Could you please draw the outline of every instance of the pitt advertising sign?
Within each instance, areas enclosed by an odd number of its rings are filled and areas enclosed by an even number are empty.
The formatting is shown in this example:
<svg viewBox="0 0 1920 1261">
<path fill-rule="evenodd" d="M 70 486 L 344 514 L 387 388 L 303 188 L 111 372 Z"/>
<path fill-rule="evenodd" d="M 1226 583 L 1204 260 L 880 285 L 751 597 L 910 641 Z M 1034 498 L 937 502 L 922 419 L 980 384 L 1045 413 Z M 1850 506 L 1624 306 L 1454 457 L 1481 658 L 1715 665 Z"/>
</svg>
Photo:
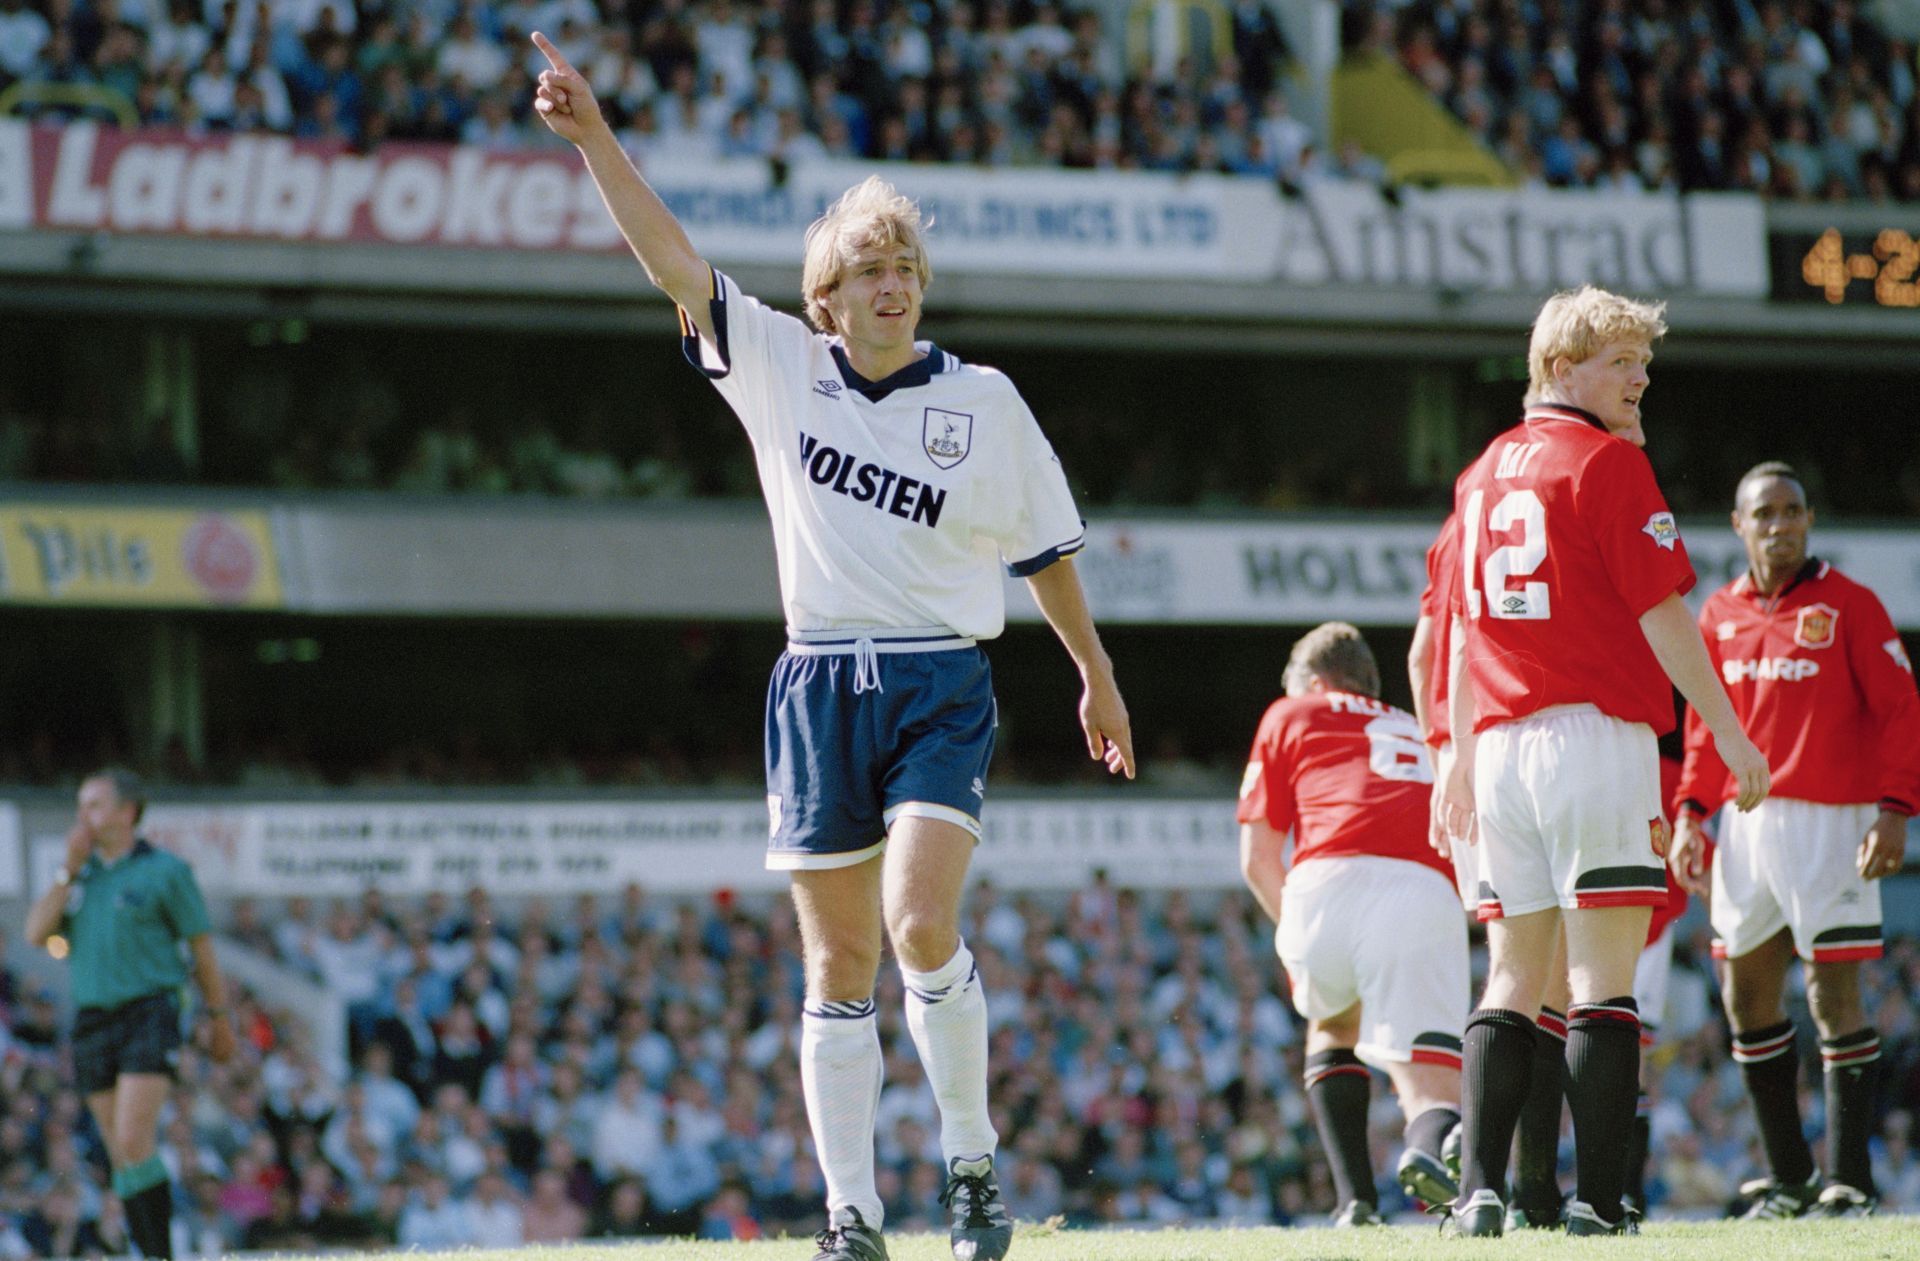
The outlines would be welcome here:
<svg viewBox="0 0 1920 1261">
<path fill-rule="evenodd" d="M 268 516 L 260 511 L 221 511 L 0 503 L 0 603 L 64 606 L 276 608 L 284 602 Z"/>
</svg>

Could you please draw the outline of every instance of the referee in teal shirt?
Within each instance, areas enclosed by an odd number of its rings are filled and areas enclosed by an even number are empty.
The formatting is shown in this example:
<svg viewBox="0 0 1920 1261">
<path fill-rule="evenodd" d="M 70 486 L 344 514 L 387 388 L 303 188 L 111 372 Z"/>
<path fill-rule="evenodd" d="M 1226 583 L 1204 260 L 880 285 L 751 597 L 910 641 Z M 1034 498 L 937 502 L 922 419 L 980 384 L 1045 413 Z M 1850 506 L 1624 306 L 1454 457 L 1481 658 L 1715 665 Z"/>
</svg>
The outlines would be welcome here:
<svg viewBox="0 0 1920 1261">
<path fill-rule="evenodd" d="M 114 1191 L 123 1202 L 132 1240 L 147 1259 L 172 1258 L 170 1176 L 156 1153 L 157 1119 L 170 1091 L 182 1043 L 181 1002 L 189 967 L 180 945 L 190 947 L 192 973 L 202 993 L 210 1026 L 207 1053 L 218 1062 L 230 1058 L 236 1043 L 226 1012 L 225 986 L 214 955 L 205 904 L 188 864 L 136 836 L 145 803 L 143 785 L 129 770 L 105 769 L 90 776 L 80 785 L 76 822 L 67 839 L 67 856 L 52 885 L 34 904 L 27 915 L 26 936 L 30 944 L 43 947 L 56 935 L 68 940 L 71 988 L 77 1010 L 72 1041 L 76 1080 L 109 1150 Z"/>
</svg>

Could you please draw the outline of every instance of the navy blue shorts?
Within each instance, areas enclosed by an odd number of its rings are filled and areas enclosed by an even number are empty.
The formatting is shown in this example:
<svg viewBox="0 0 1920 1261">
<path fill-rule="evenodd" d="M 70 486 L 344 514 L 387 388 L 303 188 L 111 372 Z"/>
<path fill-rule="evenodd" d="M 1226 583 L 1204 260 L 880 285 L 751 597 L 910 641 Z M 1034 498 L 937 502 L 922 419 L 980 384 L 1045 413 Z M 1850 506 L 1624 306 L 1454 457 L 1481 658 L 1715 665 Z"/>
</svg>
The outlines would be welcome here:
<svg viewBox="0 0 1920 1261">
<path fill-rule="evenodd" d="M 994 744 L 997 716 L 986 655 L 970 642 L 942 633 L 933 641 L 961 645 L 928 652 L 904 632 L 871 632 L 870 647 L 852 653 L 852 632 L 836 637 L 817 635 L 793 641 L 773 671 L 767 702 L 766 755 L 770 828 L 769 869 L 823 869 L 854 865 L 881 852 L 888 827 L 900 816 L 918 816 L 954 823 L 978 838 L 987 770 Z"/>
<path fill-rule="evenodd" d="M 121 1073 L 176 1075 L 182 1038 L 180 998 L 176 992 L 165 991 L 140 998 L 114 1008 L 81 1008 L 76 1014 L 71 1043 L 77 1088 L 83 1096 L 111 1089 Z"/>
</svg>

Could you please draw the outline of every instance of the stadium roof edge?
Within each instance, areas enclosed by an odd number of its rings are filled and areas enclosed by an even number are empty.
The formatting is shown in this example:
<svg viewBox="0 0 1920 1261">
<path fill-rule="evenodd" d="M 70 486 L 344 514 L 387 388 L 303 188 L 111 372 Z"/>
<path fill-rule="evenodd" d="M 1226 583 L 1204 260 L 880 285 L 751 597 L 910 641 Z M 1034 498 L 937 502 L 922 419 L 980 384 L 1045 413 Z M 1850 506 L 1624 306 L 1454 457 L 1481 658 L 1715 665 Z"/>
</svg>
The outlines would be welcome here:
<svg viewBox="0 0 1920 1261">
<path fill-rule="evenodd" d="M 302 318 L 333 324 L 525 330 L 536 311 L 543 330 L 618 334 L 671 332 L 673 311 L 626 256 L 44 232 L 0 232 L 0 314 L 48 313 L 166 318 Z M 1532 293 L 1121 278 L 941 274 L 930 293 L 929 326 L 950 343 L 1267 354 L 1280 353 L 1456 359 L 1514 351 L 1515 330 L 1530 324 L 1539 296 Z M 1773 304 L 1757 299 L 1682 295 L 1669 304 L 1677 336 L 1663 351 L 1671 358 L 1739 362 L 1857 355 L 1862 363 L 1877 362 L 1889 342 L 1912 338 L 1911 311 Z M 792 309 L 799 286 L 798 268 L 749 264 L 727 268 L 743 288 Z"/>
</svg>

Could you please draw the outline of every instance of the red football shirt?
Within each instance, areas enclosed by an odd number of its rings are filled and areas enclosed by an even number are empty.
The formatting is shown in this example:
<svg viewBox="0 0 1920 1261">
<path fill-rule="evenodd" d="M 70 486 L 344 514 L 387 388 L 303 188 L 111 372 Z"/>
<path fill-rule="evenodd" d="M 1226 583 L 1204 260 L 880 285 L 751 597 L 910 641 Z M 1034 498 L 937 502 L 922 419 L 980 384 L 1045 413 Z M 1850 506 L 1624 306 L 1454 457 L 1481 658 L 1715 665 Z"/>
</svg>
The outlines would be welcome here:
<svg viewBox="0 0 1920 1261">
<path fill-rule="evenodd" d="M 1559 704 L 1589 703 L 1623 721 L 1645 723 L 1661 734 L 1673 727 L 1672 689 L 1637 620 L 1668 596 L 1693 586 L 1693 569 L 1644 453 L 1582 410 L 1555 404 L 1528 407 L 1522 424 L 1500 436 L 1458 479 L 1455 505 L 1461 528 L 1459 603 L 1466 629 L 1466 657 L 1477 705 L 1476 731 Z"/>
<path fill-rule="evenodd" d="M 1436 749 L 1449 741 L 1449 672 L 1453 610 L 1457 602 L 1459 535 L 1456 515 L 1450 514 L 1426 556 L 1428 584 L 1421 597 L 1420 614 L 1432 620 L 1432 654 L 1426 700 L 1426 742 Z"/>
<path fill-rule="evenodd" d="M 1240 822 L 1264 821 L 1278 832 L 1295 832 L 1294 864 L 1334 856 L 1371 855 L 1423 863 L 1453 882 L 1452 865 L 1434 851 L 1427 840 L 1432 771 L 1417 721 L 1407 712 L 1370 698 L 1337 691 L 1277 700 L 1262 718 L 1242 785 L 1237 814 Z"/>
<path fill-rule="evenodd" d="M 1743 729 L 1765 755 L 1772 773 L 1771 796 L 1830 804 L 1874 803 L 1910 816 L 1920 809 L 1920 698 L 1904 648 L 1882 603 L 1872 591 L 1815 558 L 1774 596 L 1762 596 L 1748 574 L 1711 595 L 1699 617 L 1702 633 Z M 1690 707 L 1685 726 L 1686 761 L 1676 798 L 1710 814 L 1734 794 L 1731 779 L 1708 730 Z"/>
</svg>

